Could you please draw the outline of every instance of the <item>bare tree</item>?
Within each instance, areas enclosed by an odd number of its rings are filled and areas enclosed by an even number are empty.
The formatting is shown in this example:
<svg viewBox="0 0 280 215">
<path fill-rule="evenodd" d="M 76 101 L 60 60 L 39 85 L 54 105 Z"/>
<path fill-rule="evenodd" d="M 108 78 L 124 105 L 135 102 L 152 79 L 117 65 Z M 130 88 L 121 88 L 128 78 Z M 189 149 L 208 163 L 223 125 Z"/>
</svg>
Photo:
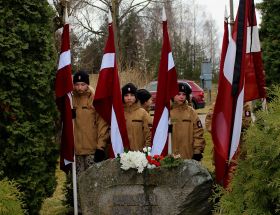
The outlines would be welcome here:
<svg viewBox="0 0 280 215">
<path fill-rule="evenodd" d="M 162 6 L 164 6 L 167 14 L 169 34 L 172 48 L 180 58 L 180 64 L 184 70 L 183 65 L 189 65 L 188 71 L 191 70 L 196 73 L 199 71 L 201 59 L 206 57 L 212 59 L 214 70 L 217 60 L 217 53 L 219 53 L 217 45 L 218 40 L 215 33 L 216 29 L 214 21 L 195 0 L 97 0 L 69 0 L 70 6 L 68 10 L 72 17 L 71 22 L 78 40 L 89 53 L 93 46 L 88 45 L 94 41 L 102 42 L 102 38 L 106 37 L 107 29 L 107 14 L 109 9 L 111 9 L 115 34 L 115 42 L 119 65 L 124 65 L 127 63 L 134 66 L 140 65 L 140 69 L 146 71 L 150 69 L 155 72 L 158 59 L 157 55 L 160 50 L 161 36 L 161 18 Z M 63 16 L 62 9 L 65 5 L 65 0 L 52 0 L 57 12 L 59 18 Z M 132 16 L 136 16 L 138 21 L 132 26 L 127 25 Z M 130 64 L 126 59 L 128 55 L 134 59 L 138 59 L 137 63 Z M 125 44 L 131 47 L 135 45 L 135 50 L 129 50 L 125 47 L 121 48 Z M 136 57 L 128 53 L 139 53 Z M 133 35 L 134 35 L 130 42 L 126 40 Z M 186 64 L 183 59 L 188 59 Z M 88 60 L 90 55 L 86 54 L 87 58 Z M 193 59 L 190 65 L 189 59 Z M 185 53 L 189 55 L 184 58 Z M 82 64 L 87 65 L 87 61 Z M 127 51 L 126 55 L 122 54 Z M 101 47 L 99 45 L 93 47 Z M 130 33 L 128 29 L 131 29 Z"/>
</svg>

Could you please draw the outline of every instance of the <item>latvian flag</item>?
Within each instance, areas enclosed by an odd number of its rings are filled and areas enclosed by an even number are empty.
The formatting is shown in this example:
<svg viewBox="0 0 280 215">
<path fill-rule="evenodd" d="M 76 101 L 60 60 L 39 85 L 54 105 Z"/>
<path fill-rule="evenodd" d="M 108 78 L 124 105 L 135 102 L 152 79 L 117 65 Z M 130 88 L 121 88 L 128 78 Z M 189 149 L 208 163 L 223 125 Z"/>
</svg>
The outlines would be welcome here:
<svg viewBox="0 0 280 215">
<path fill-rule="evenodd" d="M 227 188 L 230 180 L 230 173 L 232 168 L 237 163 L 233 161 L 237 159 L 240 140 L 242 121 L 243 105 L 245 101 L 250 101 L 254 99 L 263 98 L 266 96 L 265 87 L 265 82 L 261 56 L 260 46 L 255 13 L 254 0 L 240 0 L 237 17 L 233 27 L 233 31 L 229 41 L 227 39 L 227 25 L 225 29 L 221 61 L 218 92 L 212 119 L 212 137 L 214 145 L 214 149 L 216 180 L 217 182 Z"/>
<path fill-rule="evenodd" d="M 71 165 L 70 165 L 74 160 L 74 136 L 73 132 L 72 111 L 72 96 L 71 94 L 73 90 L 72 76 L 71 69 L 71 61 L 70 44 L 69 25 L 66 21 L 63 30 L 61 42 L 61 51 L 59 61 L 58 70 L 56 74 L 55 88 L 56 96 L 56 100 L 57 106 L 60 112 L 62 125 L 61 143 L 60 152 L 60 168 L 65 171 L 68 171 Z M 64 16 L 67 17 L 67 14 Z"/>
<path fill-rule="evenodd" d="M 168 33 L 167 26 L 167 21 L 165 11 L 163 7 L 163 14 L 162 18 L 163 24 L 163 42 L 160 62 L 158 75 L 157 96 L 155 107 L 155 112 L 152 131 L 153 140 L 151 154 L 154 155 L 167 155 L 167 146 L 166 142 L 168 133 L 168 126 L 170 106 L 170 101 L 174 96 L 178 94 L 177 74 L 176 73 L 175 66 L 171 50 Z"/>
<path fill-rule="evenodd" d="M 113 30 L 111 13 L 109 11 L 109 33 L 107 41 L 105 48 L 101 66 L 95 95 L 93 104 L 96 110 L 111 127 L 111 132 L 110 130 L 112 146 L 115 157 L 119 154 L 123 153 L 125 149 L 129 149 L 129 144 L 123 107 L 121 94 L 118 73 L 116 62 L 116 58 L 114 40 L 114 35 Z"/>
</svg>

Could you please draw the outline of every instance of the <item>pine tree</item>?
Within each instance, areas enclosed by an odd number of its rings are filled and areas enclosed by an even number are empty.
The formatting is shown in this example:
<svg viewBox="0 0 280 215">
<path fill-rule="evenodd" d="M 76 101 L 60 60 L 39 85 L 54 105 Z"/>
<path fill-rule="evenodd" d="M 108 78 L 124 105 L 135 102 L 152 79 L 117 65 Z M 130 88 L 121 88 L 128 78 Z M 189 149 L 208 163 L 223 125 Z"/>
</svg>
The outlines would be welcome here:
<svg viewBox="0 0 280 215">
<path fill-rule="evenodd" d="M 3 177 L 7 177 L 14 180 L 18 183 L 23 194 L 23 199 L 30 214 L 38 214 L 43 199 L 50 196 L 53 192 L 56 184 L 55 173 L 56 164 L 58 156 L 58 146 L 55 142 L 55 121 L 57 114 L 54 101 L 53 84 L 53 80 L 55 76 L 56 55 L 54 53 L 54 48 L 52 19 L 53 13 L 51 8 L 46 0 L 12 0 L 6 1 L 0 0 L 0 45 L 1 49 L 0 56 L 0 155 L 0 168 L 3 172 Z"/>
<path fill-rule="evenodd" d="M 280 16 L 279 12 L 280 4 L 280 0 L 263 0 L 263 2 L 258 4 L 258 8 L 261 10 L 262 18 L 260 33 L 260 38 L 262 45 L 263 56 L 264 64 L 266 75 L 267 86 L 272 86 L 270 85 L 279 83 L 280 77 L 280 70 L 279 72 L 280 65 L 280 61 L 279 57 L 280 51 L 280 24 L 279 26 Z"/>
</svg>

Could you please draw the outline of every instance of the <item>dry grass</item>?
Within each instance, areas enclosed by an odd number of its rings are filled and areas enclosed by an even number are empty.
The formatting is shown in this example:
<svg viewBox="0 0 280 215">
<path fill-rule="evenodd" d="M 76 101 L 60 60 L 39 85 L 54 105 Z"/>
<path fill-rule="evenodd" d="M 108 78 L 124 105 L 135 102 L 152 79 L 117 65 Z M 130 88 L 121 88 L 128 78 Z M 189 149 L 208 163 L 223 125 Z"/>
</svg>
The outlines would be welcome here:
<svg viewBox="0 0 280 215">
<path fill-rule="evenodd" d="M 150 74 L 144 74 L 136 70 L 130 69 L 119 73 L 120 81 L 120 88 L 127 83 L 131 82 L 131 83 L 135 84 L 138 88 L 141 88 L 151 81 L 153 76 Z M 90 85 L 95 88 L 98 80 L 98 74 L 91 74 L 90 77 Z"/>
<path fill-rule="evenodd" d="M 40 211 L 40 215 L 64 215 L 68 213 L 69 211 L 69 209 L 64 205 L 63 204 L 63 200 L 65 199 L 65 195 L 63 192 L 63 186 L 66 180 L 66 176 L 64 172 L 59 169 L 59 165 L 57 165 L 56 175 L 57 181 L 57 186 L 55 192 L 54 192 L 52 197 L 46 199 L 43 204 Z"/>
</svg>

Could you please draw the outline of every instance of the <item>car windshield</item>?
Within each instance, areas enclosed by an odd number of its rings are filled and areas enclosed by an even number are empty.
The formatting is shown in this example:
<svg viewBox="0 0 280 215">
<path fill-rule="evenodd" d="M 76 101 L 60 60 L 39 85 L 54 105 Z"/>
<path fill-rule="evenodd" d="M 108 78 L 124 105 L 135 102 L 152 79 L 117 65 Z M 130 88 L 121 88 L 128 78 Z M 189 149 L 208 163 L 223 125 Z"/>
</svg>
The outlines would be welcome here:
<svg viewBox="0 0 280 215">
<path fill-rule="evenodd" d="M 149 84 L 146 88 L 148 91 L 156 91 L 157 89 L 157 82 Z"/>
</svg>

